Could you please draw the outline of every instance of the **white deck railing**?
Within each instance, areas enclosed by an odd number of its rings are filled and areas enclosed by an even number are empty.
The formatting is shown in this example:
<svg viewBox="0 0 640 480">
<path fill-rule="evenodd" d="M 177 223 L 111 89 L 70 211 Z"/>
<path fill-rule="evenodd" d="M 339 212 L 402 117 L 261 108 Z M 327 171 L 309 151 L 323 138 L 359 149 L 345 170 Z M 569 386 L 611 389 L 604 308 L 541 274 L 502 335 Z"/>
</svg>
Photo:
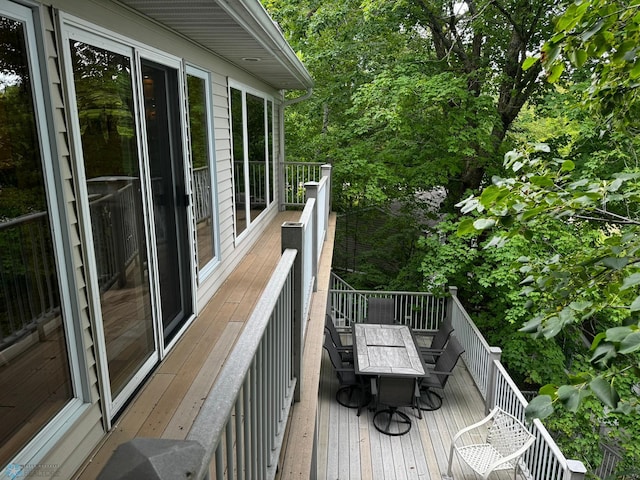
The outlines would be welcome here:
<svg viewBox="0 0 640 480">
<path fill-rule="evenodd" d="M 366 316 L 367 299 L 374 297 L 395 299 L 395 320 L 416 330 L 436 331 L 441 321 L 446 317 L 450 319 L 456 336 L 465 349 L 462 358 L 484 400 L 487 413 L 496 405 L 525 422 L 524 413 L 527 401 L 522 394 L 500 361 L 501 349 L 490 346 L 467 313 L 457 297 L 457 289 L 452 287 L 448 298 L 436 297 L 428 293 L 414 292 L 391 292 L 354 290 L 338 277 L 333 275 L 330 292 L 331 311 L 337 327 L 349 327 L 352 323 L 362 322 Z M 584 477 L 584 467 L 581 462 L 566 459 L 549 433 L 540 420 L 535 420 L 529 425 L 537 440 L 523 458 L 523 474 L 530 480 L 575 480 Z"/>
<path fill-rule="evenodd" d="M 205 401 L 185 440 L 151 439 L 137 439 L 120 446 L 101 474 L 104 478 L 117 479 L 126 474 L 123 467 L 142 451 L 170 454 L 172 461 L 156 468 L 151 478 L 165 479 L 182 478 L 202 479 L 207 478 L 224 479 L 229 478 L 274 479 L 291 406 L 300 396 L 304 333 L 316 280 L 318 262 L 329 223 L 330 203 L 330 165 L 322 168 L 323 179 L 306 184 L 307 201 L 298 222 L 286 222 L 282 227 L 282 257 L 245 327 Z"/>
<path fill-rule="evenodd" d="M 467 313 L 457 297 L 457 289 L 452 287 L 448 309 L 455 335 L 466 350 L 462 357 L 478 388 L 484 398 L 487 412 L 497 405 L 525 423 L 525 409 L 528 403 L 500 361 L 501 349 L 489 346 Z M 529 480 L 566 480 L 583 478 L 585 469 L 581 462 L 566 459 L 549 433 L 540 420 L 536 419 L 528 426 L 537 439 L 532 448 L 527 451 L 522 459 L 522 472 Z"/>
</svg>

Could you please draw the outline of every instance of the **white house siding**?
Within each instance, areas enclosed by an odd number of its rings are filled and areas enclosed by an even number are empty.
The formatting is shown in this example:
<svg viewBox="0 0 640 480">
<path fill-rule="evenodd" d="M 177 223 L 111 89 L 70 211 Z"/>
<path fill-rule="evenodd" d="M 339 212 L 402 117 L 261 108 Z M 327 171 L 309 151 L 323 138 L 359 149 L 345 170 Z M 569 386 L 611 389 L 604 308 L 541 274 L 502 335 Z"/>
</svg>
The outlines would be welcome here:
<svg viewBox="0 0 640 480">
<path fill-rule="evenodd" d="M 61 12 L 81 19 L 140 43 L 179 57 L 185 61 L 211 73 L 212 84 L 217 182 L 218 224 L 220 239 L 218 255 L 220 263 L 210 276 L 198 286 L 197 295 L 198 310 L 206 303 L 245 254 L 277 212 L 277 199 L 248 230 L 240 243 L 234 237 L 233 185 L 231 163 L 231 145 L 227 79 L 230 78 L 273 97 L 276 116 L 273 126 L 275 165 L 281 160 L 280 131 L 282 108 L 282 97 L 280 93 L 242 70 L 151 21 L 145 19 L 118 5 L 106 1 L 76 0 L 52 0 L 41 5 L 47 59 L 46 64 L 53 110 L 53 130 L 57 147 L 57 167 L 61 175 L 62 188 L 58 195 L 63 200 L 67 222 L 70 260 L 75 278 L 69 284 L 76 287 L 72 300 L 73 315 L 80 324 L 80 341 L 87 380 L 86 389 L 89 393 L 87 407 L 55 445 L 51 447 L 38 461 L 43 464 L 59 466 L 57 478 L 70 478 L 101 440 L 105 432 L 100 399 L 100 385 L 94 336 L 89 310 L 88 277 L 82 244 L 82 226 L 79 222 L 75 172 L 71 151 L 64 92 L 62 55 L 58 55 L 57 13 Z M 277 184 L 278 176 L 273 174 L 272 182 Z"/>
</svg>

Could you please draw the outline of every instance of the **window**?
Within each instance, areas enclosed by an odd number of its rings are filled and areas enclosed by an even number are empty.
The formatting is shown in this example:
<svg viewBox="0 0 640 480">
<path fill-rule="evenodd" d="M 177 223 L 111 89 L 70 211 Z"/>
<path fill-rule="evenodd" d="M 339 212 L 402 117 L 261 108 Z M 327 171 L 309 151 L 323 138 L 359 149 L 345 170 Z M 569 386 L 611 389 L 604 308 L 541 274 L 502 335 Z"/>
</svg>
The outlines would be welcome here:
<svg viewBox="0 0 640 480">
<path fill-rule="evenodd" d="M 207 271 L 207 267 L 217 256 L 216 234 L 217 230 L 215 210 L 215 176 L 211 135 L 210 109 L 211 99 L 208 77 L 206 73 L 188 66 L 187 73 L 188 103 L 190 134 L 190 144 L 192 168 L 192 184 L 196 230 L 196 240 L 199 275 L 201 278 Z"/>
<path fill-rule="evenodd" d="M 273 181 L 274 169 L 272 152 L 273 148 L 273 111 L 272 102 L 256 92 L 249 92 L 241 88 L 232 87 L 230 91 L 232 135 L 233 147 L 233 164 L 236 223 L 236 236 L 240 235 L 274 200 L 273 189 Z"/>
<path fill-rule="evenodd" d="M 34 33 L 30 11 L 26 8 L 4 3 L 0 16 L 0 55 L 2 59 L 0 70 L 0 465 L 5 465 L 35 437 L 74 397 L 72 368 L 67 347 L 68 325 L 63 315 L 54 242 L 53 216 L 47 196 L 44 171 L 45 159 L 49 169 L 51 162 L 47 151 L 46 126 L 42 120 L 43 97 L 39 89 Z"/>
</svg>

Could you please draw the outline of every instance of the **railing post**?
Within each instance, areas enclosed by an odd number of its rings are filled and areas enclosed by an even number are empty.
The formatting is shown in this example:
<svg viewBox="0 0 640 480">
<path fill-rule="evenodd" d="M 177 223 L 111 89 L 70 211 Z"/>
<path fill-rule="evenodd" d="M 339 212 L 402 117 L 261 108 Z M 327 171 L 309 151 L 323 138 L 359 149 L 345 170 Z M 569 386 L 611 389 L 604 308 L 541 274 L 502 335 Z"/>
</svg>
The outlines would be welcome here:
<svg viewBox="0 0 640 480">
<path fill-rule="evenodd" d="M 327 187 L 326 200 L 326 208 L 325 212 L 327 217 L 331 211 L 332 205 L 332 187 L 331 178 L 332 164 L 325 164 L 321 166 L 321 172 L 323 177 L 327 177 L 327 184 L 326 189 Z"/>
<path fill-rule="evenodd" d="M 496 391 L 497 374 L 496 361 L 500 361 L 502 350 L 498 347 L 490 347 L 489 352 L 489 373 L 487 381 L 487 391 L 485 405 L 485 413 L 488 413 L 492 410 L 496 403 L 495 395 Z"/>
<path fill-rule="evenodd" d="M 319 182 L 307 182 L 305 185 L 306 200 L 315 199 L 315 205 L 313 217 L 314 217 L 312 236 L 312 277 L 314 278 L 313 291 L 317 291 L 317 275 L 318 253 L 320 247 L 318 244 L 318 230 L 323 224 L 319 219 L 320 206 L 318 203 L 318 192 Z"/>
<path fill-rule="evenodd" d="M 458 288 L 455 286 L 449 286 L 449 292 L 450 296 L 447 298 L 446 313 L 446 318 L 452 325 L 453 321 L 453 311 L 455 303 L 452 299 L 457 298 L 457 294 Z"/>
<path fill-rule="evenodd" d="M 283 252 L 287 249 L 293 249 L 298 251 L 293 266 L 293 292 L 292 305 L 293 313 L 292 317 L 293 321 L 292 331 L 293 375 L 297 380 L 294 392 L 294 401 L 299 402 L 301 397 L 302 371 L 302 352 L 304 341 L 303 315 L 304 287 L 303 263 L 304 231 L 304 225 L 299 222 L 286 222 L 282 225 L 281 232 L 281 248 Z"/>
<path fill-rule="evenodd" d="M 565 475 L 565 480 L 584 480 L 586 472 L 586 468 L 582 462 L 577 460 L 571 460 L 567 459 L 567 469 Z"/>
<path fill-rule="evenodd" d="M 115 480 L 133 478 L 156 480 L 168 480 L 193 478 L 197 473 L 205 455 L 205 450 L 200 443 L 194 441 L 151 438 L 136 438 L 118 446 L 98 476 L 98 480 Z"/>
</svg>

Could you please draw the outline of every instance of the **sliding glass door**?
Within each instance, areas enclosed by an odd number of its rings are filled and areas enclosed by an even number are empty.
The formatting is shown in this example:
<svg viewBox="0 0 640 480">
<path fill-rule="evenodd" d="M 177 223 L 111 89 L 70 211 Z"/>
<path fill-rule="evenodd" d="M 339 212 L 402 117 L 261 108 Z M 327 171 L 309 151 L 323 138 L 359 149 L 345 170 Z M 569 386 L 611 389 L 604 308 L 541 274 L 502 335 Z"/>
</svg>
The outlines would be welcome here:
<svg viewBox="0 0 640 480">
<path fill-rule="evenodd" d="M 159 360 L 172 339 L 193 313 L 192 247 L 189 239 L 188 198 L 186 188 L 180 101 L 179 63 L 174 61 L 171 66 L 149 59 L 131 47 L 81 31 L 69 30 L 68 45 L 77 118 L 76 130 L 81 142 L 82 173 L 84 177 L 83 210 L 91 225 L 88 247 L 97 331 L 104 349 L 101 362 L 108 410 L 113 417 Z"/>
</svg>

